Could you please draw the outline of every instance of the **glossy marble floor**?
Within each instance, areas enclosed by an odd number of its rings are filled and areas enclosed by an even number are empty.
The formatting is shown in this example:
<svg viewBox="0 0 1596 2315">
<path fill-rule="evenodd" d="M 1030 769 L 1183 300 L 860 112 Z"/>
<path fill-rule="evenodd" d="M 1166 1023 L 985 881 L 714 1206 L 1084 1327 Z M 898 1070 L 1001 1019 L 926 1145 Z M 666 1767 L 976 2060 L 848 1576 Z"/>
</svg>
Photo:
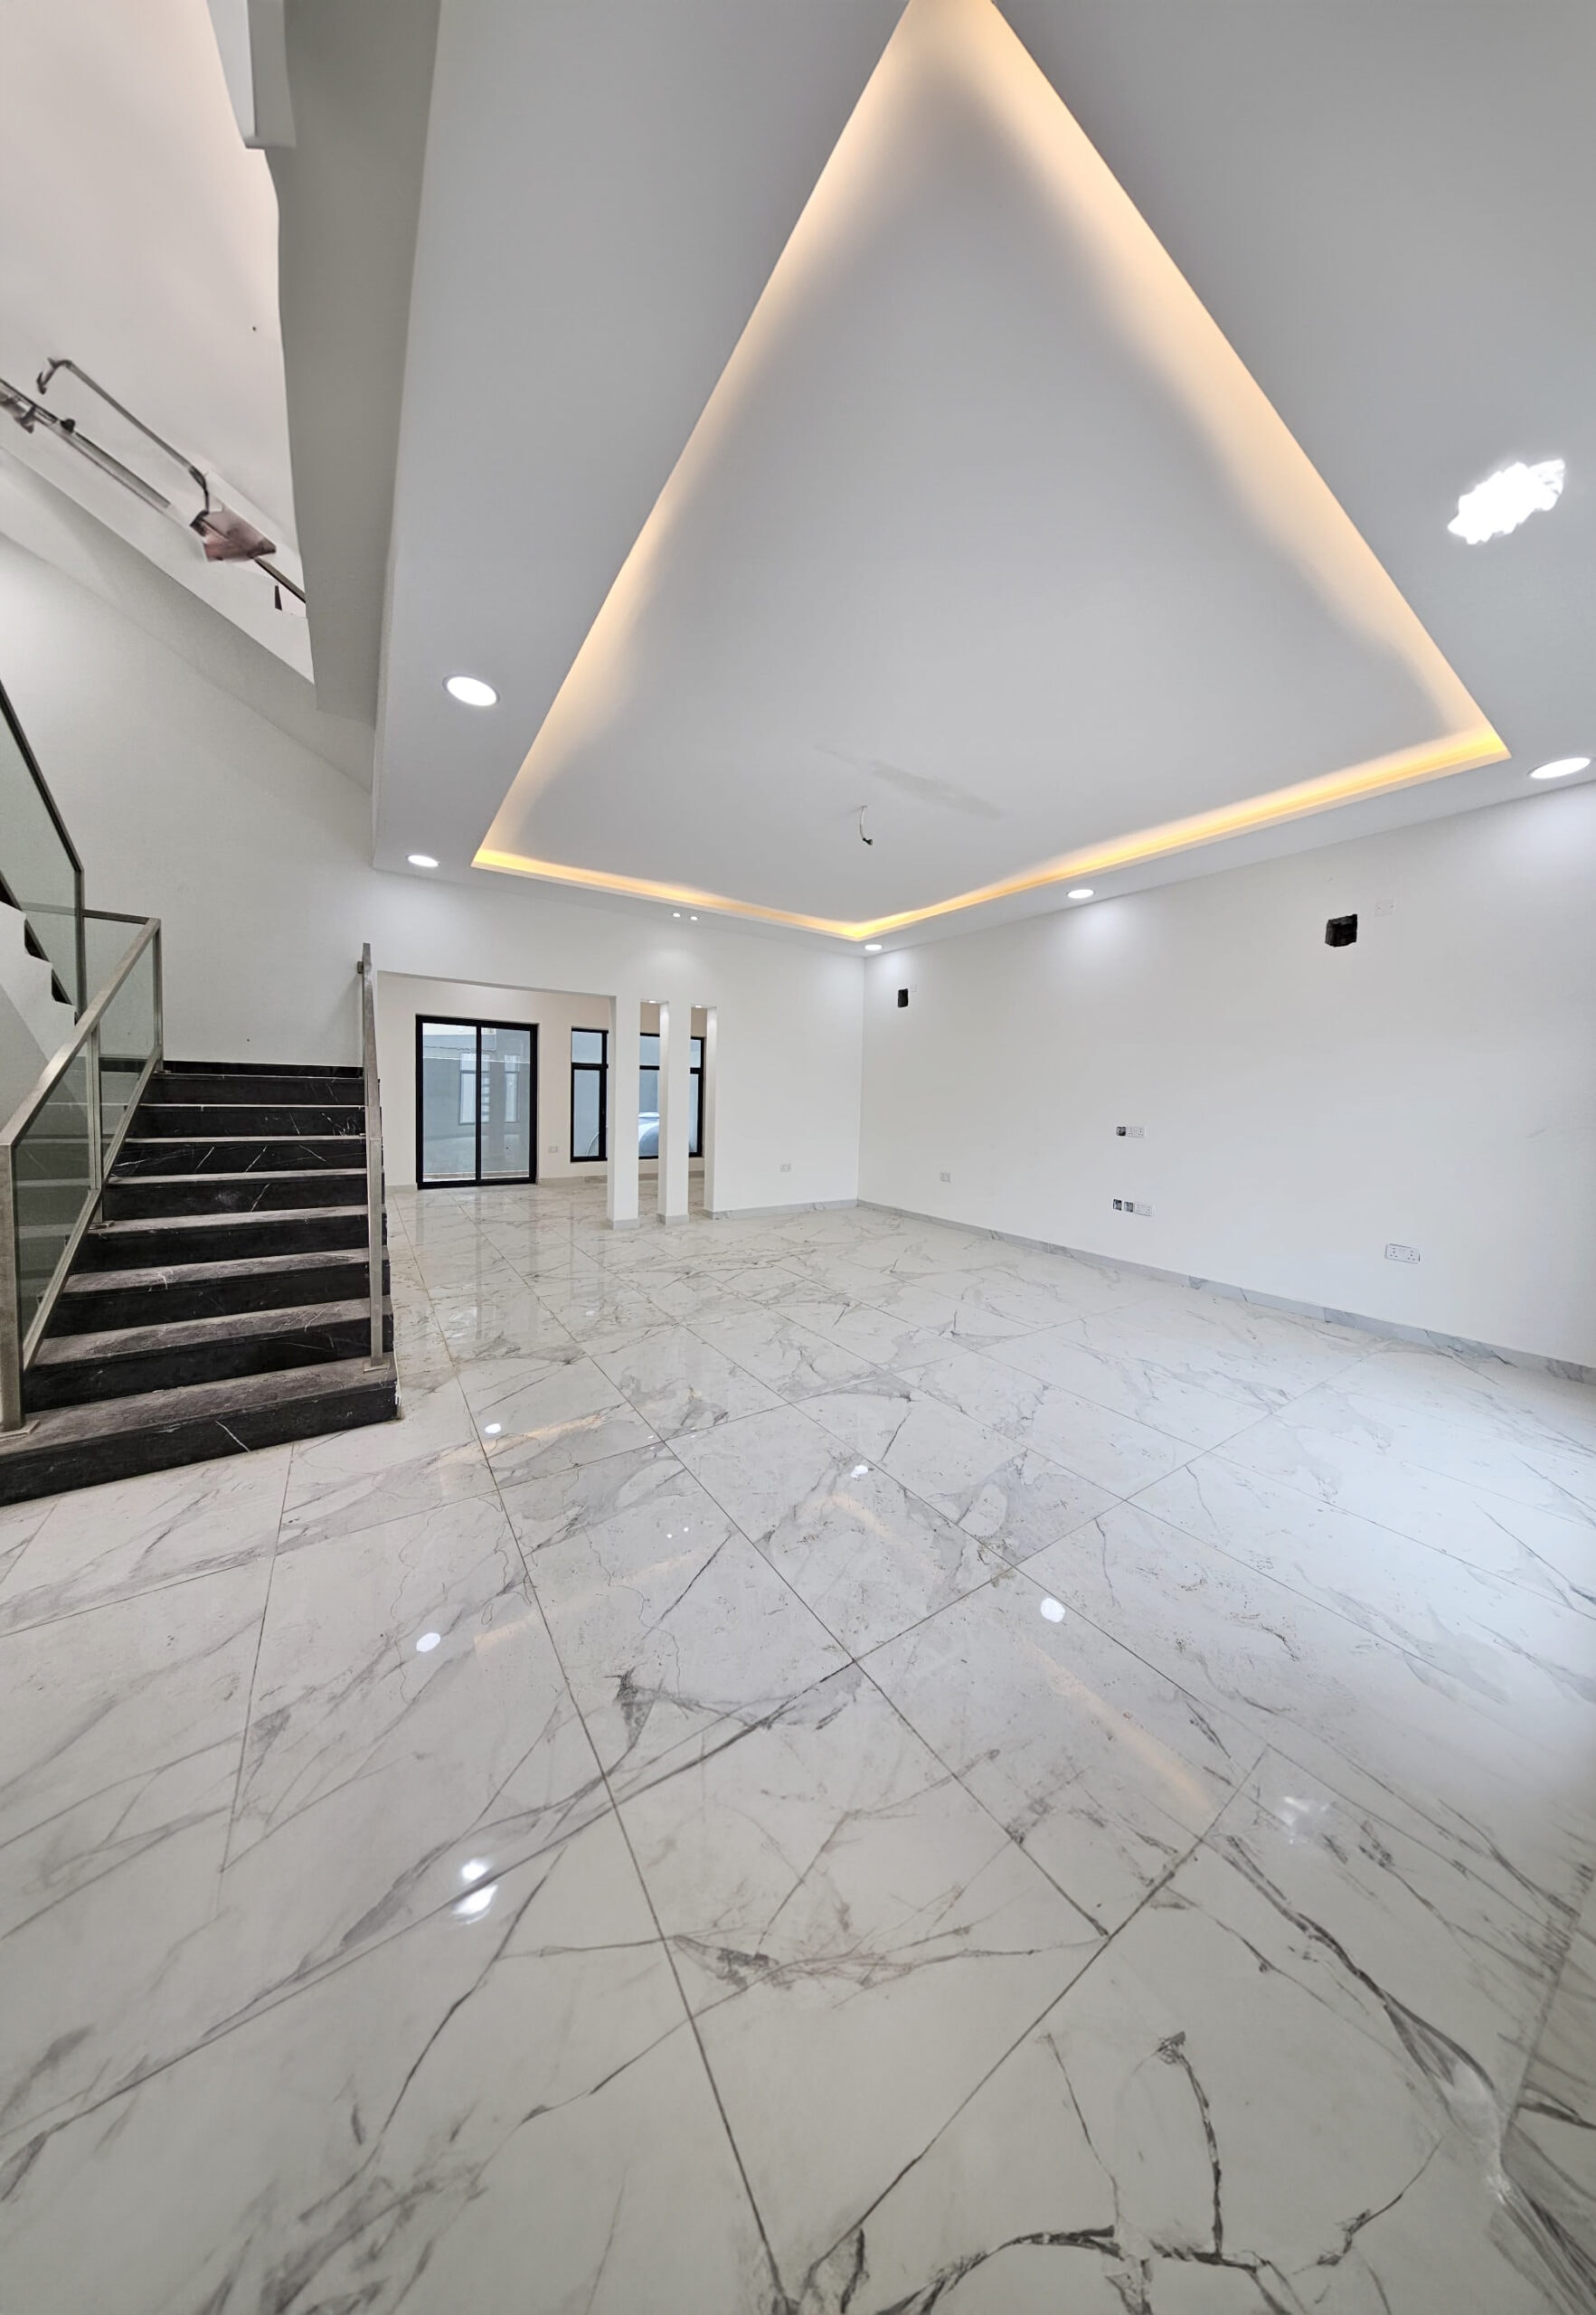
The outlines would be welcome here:
<svg viewBox="0 0 1596 2315">
<path fill-rule="evenodd" d="M 18 2315 L 1568 2315 L 1596 2301 L 1596 1392 L 1543 1372 L 1445 1355 L 868 1209 L 608 1233 L 598 1187 L 398 1197 L 392 1220 L 404 1421 L 0 1513 L 0 2309 Z"/>
</svg>

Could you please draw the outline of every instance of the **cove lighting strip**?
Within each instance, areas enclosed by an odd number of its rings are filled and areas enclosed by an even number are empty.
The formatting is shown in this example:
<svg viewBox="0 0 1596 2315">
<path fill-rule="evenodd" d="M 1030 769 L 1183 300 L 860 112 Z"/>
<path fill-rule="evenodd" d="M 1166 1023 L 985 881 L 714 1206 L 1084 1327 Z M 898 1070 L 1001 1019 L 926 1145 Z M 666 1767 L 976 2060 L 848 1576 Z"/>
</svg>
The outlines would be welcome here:
<svg viewBox="0 0 1596 2315">
<path fill-rule="evenodd" d="M 1483 723 L 1469 732 L 1082 849 L 1006 879 L 920 908 L 856 922 L 803 914 L 680 885 L 546 861 L 484 846 L 474 856 L 474 867 L 772 923 L 859 942 L 933 919 L 1289 822 L 1330 808 L 1504 761 L 1511 753 L 1492 728 Z"/>
</svg>

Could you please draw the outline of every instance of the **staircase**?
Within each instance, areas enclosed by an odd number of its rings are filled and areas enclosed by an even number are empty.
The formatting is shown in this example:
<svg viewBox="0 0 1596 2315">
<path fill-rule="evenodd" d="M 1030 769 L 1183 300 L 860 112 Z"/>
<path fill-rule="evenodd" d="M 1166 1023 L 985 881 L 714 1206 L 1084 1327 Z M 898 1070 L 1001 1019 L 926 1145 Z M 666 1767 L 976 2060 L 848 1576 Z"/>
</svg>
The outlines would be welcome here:
<svg viewBox="0 0 1596 2315">
<path fill-rule="evenodd" d="M 22 1384 L 25 1428 L 0 1434 L 0 1503 L 391 1418 L 398 1410 L 385 1258 L 382 1358 L 373 1359 L 364 1089 L 361 1071 L 165 1062 L 150 1077 Z"/>
</svg>

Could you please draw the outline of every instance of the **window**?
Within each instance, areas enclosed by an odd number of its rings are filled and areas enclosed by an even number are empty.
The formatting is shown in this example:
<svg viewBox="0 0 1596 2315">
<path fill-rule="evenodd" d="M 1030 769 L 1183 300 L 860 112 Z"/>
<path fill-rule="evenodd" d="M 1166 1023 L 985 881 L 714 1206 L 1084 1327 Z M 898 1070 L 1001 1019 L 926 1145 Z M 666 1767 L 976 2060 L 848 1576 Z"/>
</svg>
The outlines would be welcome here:
<svg viewBox="0 0 1596 2315">
<path fill-rule="evenodd" d="M 607 1158 L 607 1031 L 574 1028 L 571 1033 L 571 1157 L 572 1163 L 600 1162 Z"/>
<path fill-rule="evenodd" d="M 638 1157 L 658 1158 L 660 1035 L 645 1033 L 639 1037 Z"/>
<path fill-rule="evenodd" d="M 638 1157 L 655 1158 L 659 1156 L 659 1103 L 660 1036 L 656 1034 L 643 1033 L 639 1040 Z M 704 1038 L 691 1037 L 688 1109 L 688 1152 L 690 1158 L 702 1156 Z"/>
</svg>

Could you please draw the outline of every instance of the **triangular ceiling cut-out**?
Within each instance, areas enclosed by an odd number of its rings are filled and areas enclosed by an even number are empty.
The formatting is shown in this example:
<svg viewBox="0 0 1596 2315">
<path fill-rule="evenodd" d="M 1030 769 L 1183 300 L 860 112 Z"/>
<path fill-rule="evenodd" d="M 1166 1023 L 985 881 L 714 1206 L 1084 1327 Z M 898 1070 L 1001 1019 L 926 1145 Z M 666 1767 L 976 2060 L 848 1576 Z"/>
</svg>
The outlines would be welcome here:
<svg viewBox="0 0 1596 2315">
<path fill-rule="evenodd" d="M 477 855 L 478 865 L 606 889 L 675 898 L 857 938 L 1502 757 L 1502 744 L 1226 341 L 990 0 L 911 0 L 690 439 L 590 629 Z"/>
</svg>

